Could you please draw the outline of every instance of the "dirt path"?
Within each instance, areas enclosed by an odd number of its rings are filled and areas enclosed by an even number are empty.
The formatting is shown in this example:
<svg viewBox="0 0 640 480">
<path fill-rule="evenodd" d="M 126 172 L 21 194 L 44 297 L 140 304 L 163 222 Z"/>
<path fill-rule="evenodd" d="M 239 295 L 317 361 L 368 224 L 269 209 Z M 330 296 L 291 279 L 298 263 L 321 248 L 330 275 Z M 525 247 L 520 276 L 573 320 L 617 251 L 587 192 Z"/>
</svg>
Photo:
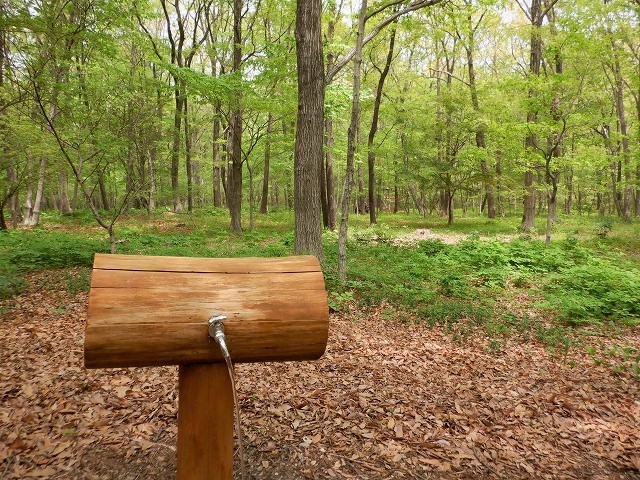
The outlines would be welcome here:
<svg viewBox="0 0 640 480">
<path fill-rule="evenodd" d="M 356 479 L 563 478 L 640 479 L 640 388 L 638 379 L 597 366 L 579 351 L 569 354 L 573 367 L 550 355 L 542 345 L 511 343 L 499 354 L 490 354 L 479 337 L 459 346 L 439 329 L 403 324 L 400 319 L 384 320 L 377 310 L 367 315 L 332 315 L 328 353 L 319 362 L 238 366 L 244 437 L 251 479 L 299 479 L 352 478 Z M 177 400 L 177 369 L 173 367 L 87 371 L 82 368 L 82 347 L 87 295 L 70 296 L 43 288 L 0 305 L 0 479 L 56 478 L 61 479 L 174 479 Z M 640 333 L 630 332 L 629 344 L 640 347 Z"/>
</svg>

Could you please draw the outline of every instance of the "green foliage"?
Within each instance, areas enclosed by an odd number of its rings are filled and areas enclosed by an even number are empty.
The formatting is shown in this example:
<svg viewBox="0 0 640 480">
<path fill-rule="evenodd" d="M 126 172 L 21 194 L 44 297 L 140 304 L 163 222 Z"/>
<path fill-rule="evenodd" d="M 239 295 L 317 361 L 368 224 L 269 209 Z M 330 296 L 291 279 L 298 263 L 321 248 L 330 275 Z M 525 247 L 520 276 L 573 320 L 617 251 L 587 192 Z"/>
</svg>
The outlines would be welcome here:
<svg viewBox="0 0 640 480">
<path fill-rule="evenodd" d="M 544 287 L 544 291 L 548 307 L 557 310 L 559 318 L 569 325 L 582 325 L 588 323 L 595 323 L 600 324 L 606 320 L 615 320 L 634 325 L 640 323 L 640 271 L 633 269 L 625 269 L 610 260 L 593 258 L 587 263 L 572 266 L 550 276 Z"/>
<path fill-rule="evenodd" d="M 104 242 L 78 237 L 61 231 L 39 229 L 31 231 L 13 231 L 0 235 L 0 262 L 5 268 L 20 271 L 29 271 L 78 266 L 92 266 L 94 253 L 109 251 Z"/>
</svg>

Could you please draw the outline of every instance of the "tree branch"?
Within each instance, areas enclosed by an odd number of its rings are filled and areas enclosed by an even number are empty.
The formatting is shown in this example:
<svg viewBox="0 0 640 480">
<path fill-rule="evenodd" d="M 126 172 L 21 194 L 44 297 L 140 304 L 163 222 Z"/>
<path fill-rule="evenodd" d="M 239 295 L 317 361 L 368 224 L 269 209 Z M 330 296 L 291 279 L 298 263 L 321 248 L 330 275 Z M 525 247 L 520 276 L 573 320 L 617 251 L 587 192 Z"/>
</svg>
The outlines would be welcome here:
<svg viewBox="0 0 640 480">
<path fill-rule="evenodd" d="M 362 45 L 364 46 L 374 38 L 387 26 L 402 16 L 408 13 L 427 7 L 435 5 L 442 2 L 444 0 L 416 0 L 401 10 L 389 16 L 375 27 L 363 39 Z M 325 75 L 325 81 L 327 84 L 331 82 L 336 75 L 347 65 L 356 53 L 356 49 L 354 48 L 335 64 L 335 66 Z"/>
</svg>

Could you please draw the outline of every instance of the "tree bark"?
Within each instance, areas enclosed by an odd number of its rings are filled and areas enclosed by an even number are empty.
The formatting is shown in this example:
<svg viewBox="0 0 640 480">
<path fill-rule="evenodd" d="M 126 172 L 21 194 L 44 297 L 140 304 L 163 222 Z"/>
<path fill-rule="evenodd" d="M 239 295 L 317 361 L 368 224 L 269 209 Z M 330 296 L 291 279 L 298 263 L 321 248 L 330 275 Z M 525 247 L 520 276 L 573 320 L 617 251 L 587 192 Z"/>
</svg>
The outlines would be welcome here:
<svg viewBox="0 0 640 480">
<path fill-rule="evenodd" d="M 542 45 L 541 28 L 544 16 L 543 13 L 541 0 L 532 0 L 531 7 L 528 13 L 531 23 L 529 75 L 539 76 L 542 57 Z M 534 172 L 528 169 L 524 175 L 524 185 L 525 193 L 523 201 L 523 214 L 521 228 L 525 230 L 532 229 L 535 225 L 535 201 Z M 525 138 L 525 147 L 529 153 L 533 152 L 537 145 L 537 139 L 535 134 L 531 133 Z M 537 123 L 537 112 L 530 110 L 527 113 L 527 123 Z M 534 98 L 535 92 L 530 88 L 529 96 Z"/>
<path fill-rule="evenodd" d="M 478 98 L 476 78 L 474 62 L 475 38 L 476 30 L 479 24 L 474 27 L 472 23 L 472 18 L 470 14 L 467 16 L 468 30 L 468 44 L 465 46 L 469 79 L 469 86 L 473 109 L 476 113 L 480 113 L 479 98 Z M 486 159 L 482 158 L 480 165 L 483 178 L 483 183 L 485 194 L 487 213 L 488 218 L 492 219 L 496 217 L 496 211 L 492 176 Z M 475 131 L 476 146 L 486 152 L 486 140 L 484 126 L 479 126 Z"/>
<path fill-rule="evenodd" d="M 347 139 L 347 153 L 346 172 L 343 191 L 341 220 L 338 241 L 338 272 L 340 280 L 345 283 L 347 275 L 347 243 L 348 221 L 351 199 L 351 192 L 353 184 L 354 165 L 356 148 L 360 118 L 360 93 L 362 52 L 367 5 L 367 0 L 361 0 L 361 5 L 358 20 L 358 28 L 355 52 L 354 56 L 353 91 L 351 116 Z"/>
<path fill-rule="evenodd" d="M 171 184 L 173 200 L 173 212 L 180 212 L 182 208 L 179 196 L 179 156 L 181 140 L 182 106 L 183 100 L 177 78 L 175 84 L 174 98 L 175 102 L 174 121 L 173 137 L 171 155 Z"/>
<path fill-rule="evenodd" d="M 336 228 L 336 203 L 334 183 L 333 160 L 333 152 L 332 150 L 334 143 L 333 124 L 331 116 L 327 116 L 325 120 L 325 167 L 326 183 L 327 211 L 327 228 L 333 232 Z"/>
<path fill-rule="evenodd" d="M 389 72 L 394 52 L 396 29 L 392 28 L 390 36 L 388 51 L 384 67 L 380 73 L 380 77 L 377 86 L 371 125 L 368 137 L 368 192 L 369 208 L 370 224 L 375 224 L 377 220 L 377 213 L 375 189 L 375 163 L 376 157 L 374 143 L 376 133 L 378 129 L 379 113 L 384 84 Z"/>
<path fill-rule="evenodd" d="M 183 112 L 185 142 L 185 159 L 187 183 L 187 208 L 188 212 L 193 212 L 193 167 L 191 155 L 191 133 L 188 118 L 188 101 L 186 95 L 185 96 L 182 104 Z"/>
<path fill-rule="evenodd" d="M 566 176 L 567 190 L 567 195 L 565 203 L 565 214 L 570 216 L 572 207 L 573 199 L 573 169 L 570 167 L 568 172 Z"/>
<path fill-rule="evenodd" d="M 614 73 L 614 99 L 619 132 L 622 157 L 621 165 L 624 169 L 624 173 L 625 183 L 621 209 L 622 217 L 628 222 L 631 217 L 631 207 L 633 191 L 632 182 L 632 174 L 630 162 L 630 152 L 627 122 L 624 101 L 624 80 L 622 76 L 620 61 L 617 46 L 614 40 L 612 47 L 614 52 L 613 75 Z"/>
<path fill-rule="evenodd" d="M 222 206 L 221 183 L 221 171 L 220 148 L 219 141 L 221 137 L 220 132 L 219 104 L 216 104 L 216 115 L 213 124 L 212 138 L 213 144 L 212 150 L 213 172 L 213 197 L 214 207 L 218 208 Z"/>
<path fill-rule="evenodd" d="M 274 119 L 272 113 L 268 113 L 267 134 L 264 157 L 264 170 L 262 190 L 262 195 L 260 209 L 260 214 L 266 214 L 268 210 L 269 188 L 270 163 L 271 143 L 271 134 L 273 131 L 273 125 Z"/>
<path fill-rule="evenodd" d="M 322 0 L 297 1 L 295 34 L 298 80 L 298 101 L 297 124 L 294 155 L 294 250 L 296 254 L 311 253 L 321 259 L 324 255 L 322 245 L 322 222 L 320 180 L 321 164 L 323 157 L 324 101 L 325 88 L 321 28 Z"/>
<path fill-rule="evenodd" d="M 240 93 L 238 93 L 235 99 L 230 121 L 231 151 L 231 170 L 229 174 L 228 204 L 230 212 L 230 229 L 234 232 L 242 232 L 241 218 L 242 198 L 242 112 L 240 100 Z M 242 59 L 242 10 L 243 0 L 233 0 L 234 21 L 233 72 L 240 72 Z"/>
<path fill-rule="evenodd" d="M 329 230 L 334 231 L 336 227 L 336 203 L 334 183 L 333 160 L 333 153 L 332 149 L 334 144 L 333 123 L 333 118 L 328 114 L 325 119 L 325 147 L 324 172 L 325 176 L 323 196 L 326 198 L 326 212 L 323 212 L 323 221 L 325 221 L 325 225 Z M 334 39 L 336 18 L 339 14 L 336 10 L 335 2 L 330 2 L 330 18 L 327 29 L 326 40 L 329 44 Z M 326 58 L 326 69 L 327 75 L 333 68 L 335 61 L 335 56 L 329 48 Z"/>
</svg>

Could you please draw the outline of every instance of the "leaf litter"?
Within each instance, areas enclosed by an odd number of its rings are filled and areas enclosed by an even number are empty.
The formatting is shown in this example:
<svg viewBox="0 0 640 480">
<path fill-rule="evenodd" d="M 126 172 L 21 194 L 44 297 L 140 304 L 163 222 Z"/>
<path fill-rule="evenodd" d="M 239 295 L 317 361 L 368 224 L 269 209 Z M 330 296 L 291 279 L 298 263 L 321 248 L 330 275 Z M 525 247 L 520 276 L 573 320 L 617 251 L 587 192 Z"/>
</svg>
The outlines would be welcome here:
<svg viewBox="0 0 640 480">
<path fill-rule="evenodd" d="M 535 342 L 509 342 L 499 353 L 488 351 L 481 333 L 473 334 L 463 343 L 456 342 L 439 328 L 404 322 L 401 314 L 392 319 L 380 309 L 332 314 L 327 352 L 320 361 L 236 366 L 249 477 L 256 479 L 466 479 L 479 478 L 640 479 L 640 385 L 637 377 L 597 365 L 577 349 L 564 362 Z M 178 397 L 176 367 L 87 370 L 83 368 L 83 334 L 86 317 L 87 294 L 72 296 L 49 285 L 0 303 L 0 479 L 169 479 L 175 477 Z M 627 331 L 626 342 L 640 348 L 638 328 Z"/>
</svg>

